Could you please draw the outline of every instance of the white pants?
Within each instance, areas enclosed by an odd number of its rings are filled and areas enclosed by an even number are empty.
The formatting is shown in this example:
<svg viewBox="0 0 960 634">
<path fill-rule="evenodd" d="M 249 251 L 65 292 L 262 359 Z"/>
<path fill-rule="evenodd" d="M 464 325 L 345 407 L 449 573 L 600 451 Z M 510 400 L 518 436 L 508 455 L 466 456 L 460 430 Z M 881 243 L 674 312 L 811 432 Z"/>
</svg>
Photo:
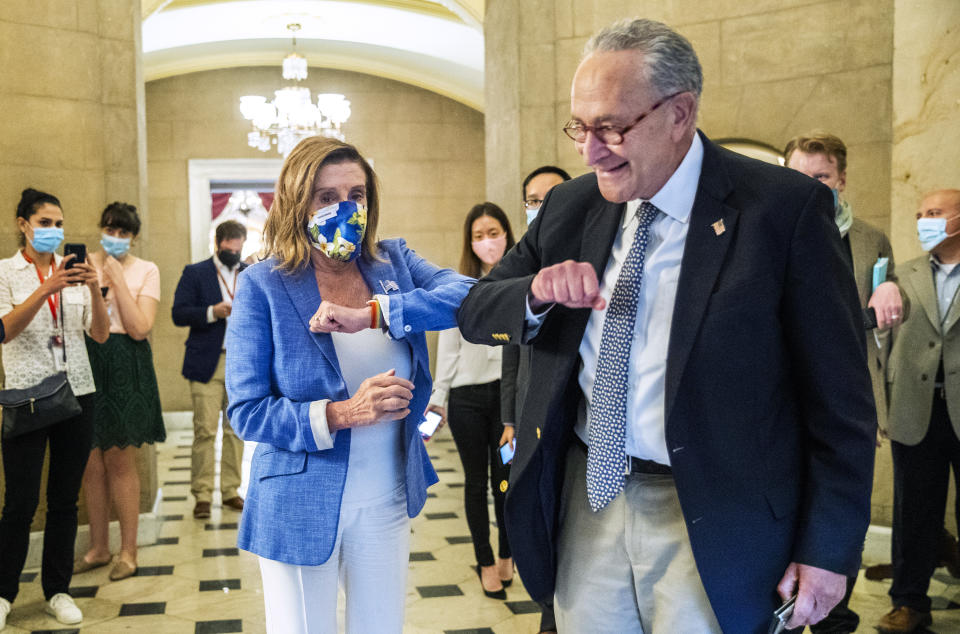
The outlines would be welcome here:
<svg viewBox="0 0 960 634">
<path fill-rule="evenodd" d="M 338 585 L 343 589 L 346 600 L 345 625 L 347 634 L 378 633 L 401 633 L 403 627 L 410 532 L 405 499 L 401 490 L 399 497 L 373 506 L 342 508 L 336 541 L 331 558 L 320 566 L 300 566 L 259 558 L 264 592 L 267 632 L 271 634 L 334 634 L 338 633 L 337 614 Z"/>
</svg>

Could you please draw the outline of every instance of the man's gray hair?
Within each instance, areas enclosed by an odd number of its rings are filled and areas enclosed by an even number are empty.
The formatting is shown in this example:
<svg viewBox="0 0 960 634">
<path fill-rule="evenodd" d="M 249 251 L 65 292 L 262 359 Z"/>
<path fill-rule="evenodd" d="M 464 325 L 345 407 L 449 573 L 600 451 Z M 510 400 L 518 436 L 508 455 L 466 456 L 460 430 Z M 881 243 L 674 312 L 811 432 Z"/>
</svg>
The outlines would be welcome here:
<svg viewBox="0 0 960 634">
<path fill-rule="evenodd" d="M 692 92 L 699 99 L 702 90 L 703 78 L 701 66 L 693 47 L 687 39 L 663 23 L 645 19 L 619 21 L 599 31 L 586 43 L 583 54 L 584 58 L 596 51 L 609 52 L 635 50 L 644 55 L 645 80 L 663 97 L 682 92 Z"/>
</svg>

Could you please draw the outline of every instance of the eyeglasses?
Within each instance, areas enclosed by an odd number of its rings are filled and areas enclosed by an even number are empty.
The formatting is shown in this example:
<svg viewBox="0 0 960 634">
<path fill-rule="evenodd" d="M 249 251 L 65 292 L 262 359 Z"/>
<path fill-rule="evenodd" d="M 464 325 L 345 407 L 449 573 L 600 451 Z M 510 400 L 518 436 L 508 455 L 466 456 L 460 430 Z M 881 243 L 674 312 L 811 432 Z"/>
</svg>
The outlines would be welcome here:
<svg viewBox="0 0 960 634">
<path fill-rule="evenodd" d="M 596 126 L 590 126 L 578 121 L 569 121 L 563 128 L 564 133 L 575 142 L 582 143 L 586 141 L 588 132 L 592 132 L 601 142 L 607 145 L 618 145 L 623 143 L 624 135 L 636 126 L 664 103 L 683 92 L 681 91 L 663 98 L 655 104 L 647 111 L 640 115 L 630 124 L 622 127 L 606 125 Z"/>
<path fill-rule="evenodd" d="M 528 199 L 524 201 L 524 207 L 528 210 L 538 208 L 542 205 L 543 200 L 539 199 Z"/>
</svg>

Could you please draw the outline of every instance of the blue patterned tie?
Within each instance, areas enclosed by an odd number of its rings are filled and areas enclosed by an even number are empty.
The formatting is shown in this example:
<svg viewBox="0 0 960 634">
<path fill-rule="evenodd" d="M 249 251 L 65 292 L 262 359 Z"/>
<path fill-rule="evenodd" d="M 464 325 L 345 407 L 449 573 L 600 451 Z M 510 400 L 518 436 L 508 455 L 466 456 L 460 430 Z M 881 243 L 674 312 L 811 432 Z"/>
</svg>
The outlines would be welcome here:
<svg viewBox="0 0 960 634">
<path fill-rule="evenodd" d="M 601 510 L 621 492 L 624 486 L 627 464 L 625 449 L 628 379 L 631 349 L 650 226 L 660 210 L 649 202 L 643 202 L 637 212 L 639 222 L 634 239 L 617 279 L 605 316 L 591 401 L 591 411 L 588 435 L 589 445 L 586 476 L 588 500 L 594 512 Z"/>
</svg>

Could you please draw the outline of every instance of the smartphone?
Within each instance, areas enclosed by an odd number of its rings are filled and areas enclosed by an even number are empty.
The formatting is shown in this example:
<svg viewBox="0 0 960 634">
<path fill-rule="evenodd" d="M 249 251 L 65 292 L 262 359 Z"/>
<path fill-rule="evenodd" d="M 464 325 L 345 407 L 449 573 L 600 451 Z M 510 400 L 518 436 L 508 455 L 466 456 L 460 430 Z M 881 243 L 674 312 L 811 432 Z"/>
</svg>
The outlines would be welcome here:
<svg viewBox="0 0 960 634">
<path fill-rule="evenodd" d="M 74 264 L 85 262 L 86 256 L 86 245 L 82 243 L 66 243 L 64 246 L 64 257 L 72 254 L 76 256 L 76 257 L 67 262 L 65 269 L 73 268 Z"/>
<path fill-rule="evenodd" d="M 769 630 L 769 634 L 781 634 L 786 631 L 786 625 L 792 617 L 797 596 L 795 593 L 791 598 L 784 602 L 782 606 L 775 611 L 773 617 Z"/>
<path fill-rule="evenodd" d="M 421 435 L 424 439 L 428 439 L 432 437 L 436 431 L 442 420 L 441 415 L 433 411 L 429 411 L 425 413 L 425 418 L 418 426 Z"/>
<path fill-rule="evenodd" d="M 511 443 L 507 442 L 499 447 L 499 452 L 502 463 L 505 465 L 509 464 L 514 456 L 515 450 Z"/>
</svg>

